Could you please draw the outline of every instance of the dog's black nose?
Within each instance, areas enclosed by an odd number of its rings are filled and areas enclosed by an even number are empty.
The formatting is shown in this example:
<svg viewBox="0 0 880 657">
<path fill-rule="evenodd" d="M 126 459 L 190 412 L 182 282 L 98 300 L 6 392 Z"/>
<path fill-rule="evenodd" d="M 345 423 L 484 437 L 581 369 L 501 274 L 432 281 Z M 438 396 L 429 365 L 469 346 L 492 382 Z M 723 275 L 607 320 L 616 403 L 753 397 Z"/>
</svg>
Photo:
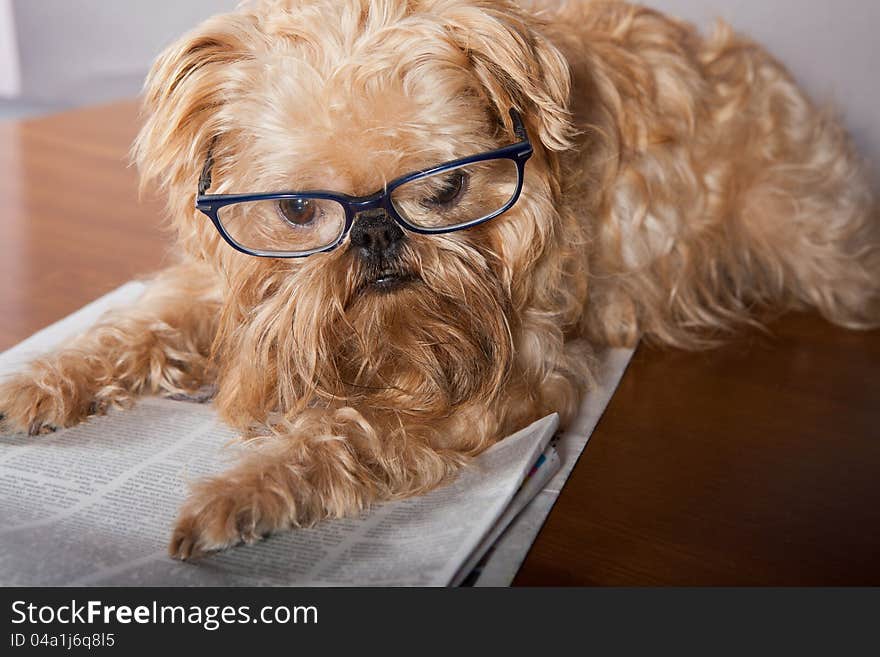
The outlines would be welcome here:
<svg viewBox="0 0 880 657">
<path fill-rule="evenodd" d="M 360 213 L 351 230 L 350 239 L 352 247 L 357 249 L 358 253 L 367 260 L 389 260 L 398 255 L 405 236 L 401 228 L 383 210 Z"/>
</svg>

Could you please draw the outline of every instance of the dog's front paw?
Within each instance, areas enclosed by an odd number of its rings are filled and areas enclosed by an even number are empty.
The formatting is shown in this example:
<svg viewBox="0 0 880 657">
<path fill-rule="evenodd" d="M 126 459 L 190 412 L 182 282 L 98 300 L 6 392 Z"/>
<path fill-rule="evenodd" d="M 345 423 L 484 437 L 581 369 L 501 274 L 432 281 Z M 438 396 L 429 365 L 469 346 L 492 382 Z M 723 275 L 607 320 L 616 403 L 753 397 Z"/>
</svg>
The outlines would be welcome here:
<svg viewBox="0 0 880 657">
<path fill-rule="evenodd" d="M 63 391 L 27 375 L 19 375 L 0 384 L 0 431 L 38 435 L 54 432 L 60 427 L 73 424 L 84 415 L 79 413 L 73 406 L 72 401 Z"/>
<path fill-rule="evenodd" d="M 121 387 L 106 385 L 101 388 L 100 393 L 95 394 L 95 382 L 85 376 L 77 377 L 62 374 L 47 367 L 45 371 L 37 370 L 16 375 L 0 384 L 0 431 L 5 432 L 39 435 L 53 432 L 60 428 L 76 425 L 92 415 L 104 414 L 112 406 L 126 406 L 130 404 L 131 398 Z"/>
<path fill-rule="evenodd" d="M 188 500 L 179 516 L 169 544 L 169 556 L 181 560 L 195 560 L 208 554 L 242 543 L 252 544 L 258 541 L 275 528 L 267 516 L 260 511 L 260 495 L 230 482 L 219 480 L 210 480 L 201 484 Z"/>
</svg>

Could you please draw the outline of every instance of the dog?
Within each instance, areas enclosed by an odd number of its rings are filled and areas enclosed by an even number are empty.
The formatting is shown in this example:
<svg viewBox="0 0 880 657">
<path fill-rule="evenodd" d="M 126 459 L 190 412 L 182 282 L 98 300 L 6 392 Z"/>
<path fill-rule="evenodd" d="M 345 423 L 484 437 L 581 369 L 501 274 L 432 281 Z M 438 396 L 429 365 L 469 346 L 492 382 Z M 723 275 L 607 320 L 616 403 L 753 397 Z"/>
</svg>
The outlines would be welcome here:
<svg viewBox="0 0 880 657">
<path fill-rule="evenodd" d="M 147 77 L 143 127 L 132 150 L 145 185 L 166 197 L 177 260 L 156 276 L 138 304 L 110 315 L 70 345 L 33 363 L 0 387 L 5 429 L 36 434 L 72 425 L 145 394 L 188 395 L 212 387 L 218 413 L 254 445 L 230 471 L 195 484 L 170 538 L 169 555 L 188 560 L 281 530 L 359 513 L 376 502 L 419 494 L 445 482 L 475 455 L 535 419 L 556 411 L 565 426 L 590 388 L 593 348 L 646 341 L 687 349 L 707 347 L 768 312 L 809 307 L 845 327 L 869 328 L 880 322 L 880 216 L 871 176 L 836 119 L 814 105 L 770 54 L 722 24 L 706 37 L 684 22 L 623 2 L 578 2 L 520 5 L 502 0 L 256 0 L 205 22 L 162 53 Z"/>
</svg>

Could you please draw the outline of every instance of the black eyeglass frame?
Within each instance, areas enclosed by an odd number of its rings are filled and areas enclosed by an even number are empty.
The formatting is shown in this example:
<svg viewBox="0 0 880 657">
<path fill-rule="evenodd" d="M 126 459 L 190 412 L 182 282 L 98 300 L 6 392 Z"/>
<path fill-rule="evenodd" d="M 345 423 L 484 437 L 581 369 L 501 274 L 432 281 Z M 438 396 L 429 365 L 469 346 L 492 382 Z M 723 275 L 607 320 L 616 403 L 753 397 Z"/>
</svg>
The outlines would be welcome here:
<svg viewBox="0 0 880 657">
<path fill-rule="evenodd" d="M 495 150 L 449 161 L 434 167 L 401 176 L 388 183 L 385 188 L 369 195 L 357 197 L 329 191 L 283 192 L 252 194 L 205 194 L 212 184 L 213 148 L 209 149 L 199 181 L 195 207 L 210 219 L 225 241 L 236 250 L 245 254 L 258 257 L 285 258 L 299 258 L 333 250 L 343 242 L 358 215 L 369 210 L 382 209 L 399 225 L 409 231 L 421 234 L 442 234 L 468 229 L 492 220 L 510 209 L 519 199 L 524 182 L 525 164 L 534 152 L 522 119 L 517 111 L 511 107 L 509 112 L 518 142 Z M 426 228 L 411 224 L 396 210 L 391 200 L 392 191 L 404 184 L 471 164 L 496 159 L 509 159 L 516 164 L 518 175 L 517 186 L 514 193 L 505 205 L 494 213 L 463 224 L 447 227 Z M 235 241 L 224 227 L 218 215 L 222 208 L 233 204 L 260 201 L 289 199 L 300 200 L 322 199 L 338 202 L 345 210 L 345 226 L 337 239 L 328 245 L 305 251 L 274 252 L 247 248 Z"/>
</svg>

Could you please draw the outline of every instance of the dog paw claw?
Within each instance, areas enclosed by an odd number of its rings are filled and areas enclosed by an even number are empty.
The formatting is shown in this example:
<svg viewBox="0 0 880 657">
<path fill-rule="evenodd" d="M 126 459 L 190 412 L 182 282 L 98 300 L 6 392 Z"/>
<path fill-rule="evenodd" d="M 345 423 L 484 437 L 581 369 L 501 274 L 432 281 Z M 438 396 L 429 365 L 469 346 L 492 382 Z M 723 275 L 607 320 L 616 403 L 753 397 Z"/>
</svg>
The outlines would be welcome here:
<svg viewBox="0 0 880 657">
<path fill-rule="evenodd" d="M 252 504 L 243 505 L 242 500 L 250 499 L 247 495 L 236 489 L 228 490 L 215 490 L 211 493 L 195 494 L 188 502 L 178 519 L 171 537 L 168 550 L 170 557 L 184 561 L 196 560 L 214 552 L 244 543 L 250 545 L 257 543 L 270 533 L 271 528 Z"/>
<path fill-rule="evenodd" d="M 32 436 L 45 435 L 55 433 L 58 429 L 58 427 L 54 425 L 45 423 L 36 419 L 28 426 L 28 435 Z"/>
<path fill-rule="evenodd" d="M 195 561 L 209 553 L 198 546 L 198 537 L 191 532 L 181 527 L 181 523 L 179 523 L 173 534 L 168 548 L 169 556 L 180 561 Z"/>
</svg>

